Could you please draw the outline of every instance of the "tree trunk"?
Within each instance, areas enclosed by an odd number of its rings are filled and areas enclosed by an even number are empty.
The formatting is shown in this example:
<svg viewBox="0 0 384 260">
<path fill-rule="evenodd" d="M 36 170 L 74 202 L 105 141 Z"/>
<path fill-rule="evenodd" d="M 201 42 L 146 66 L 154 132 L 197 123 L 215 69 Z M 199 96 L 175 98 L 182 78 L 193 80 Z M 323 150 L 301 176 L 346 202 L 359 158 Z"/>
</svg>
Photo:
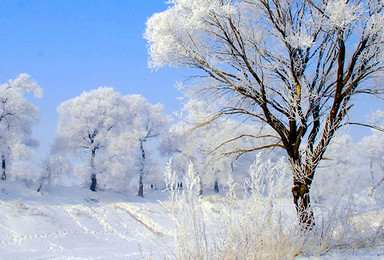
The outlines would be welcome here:
<svg viewBox="0 0 384 260">
<path fill-rule="evenodd" d="M 298 150 L 291 152 L 290 157 L 290 161 L 293 178 L 293 186 L 291 190 L 293 196 L 293 200 L 295 207 L 299 220 L 299 224 L 303 230 L 311 230 L 315 224 L 314 216 L 313 211 L 310 200 L 310 190 L 316 168 L 312 157 L 308 158 L 301 156 Z"/>
<path fill-rule="evenodd" d="M 96 191 L 97 182 L 96 175 L 95 158 L 95 150 L 94 148 L 91 152 L 91 159 L 90 163 L 91 169 L 91 183 L 90 190 L 94 192 Z"/>
<path fill-rule="evenodd" d="M 144 148 L 143 143 L 145 140 L 140 139 L 140 143 L 141 155 L 142 155 L 140 164 L 139 187 L 137 196 L 144 197 L 143 192 L 143 188 L 144 170 L 146 156 Z"/>
<path fill-rule="evenodd" d="M 214 191 L 217 193 L 219 193 L 219 188 L 218 181 L 215 181 L 214 186 Z"/>
<path fill-rule="evenodd" d="M 311 206 L 310 199 L 310 186 L 307 184 L 302 182 L 296 181 L 295 180 L 293 188 L 292 189 L 293 199 L 297 213 L 299 218 L 299 222 L 301 227 L 306 230 L 311 230 L 315 224 L 313 210 Z"/>
<path fill-rule="evenodd" d="M 6 162 L 5 157 L 6 156 L 2 155 L 2 171 L 1 180 L 6 180 Z"/>
<path fill-rule="evenodd" d="M 139 187 L 137 196 L 144 197 L 143 192 L 143 180 L 142 175 L 140 175 L 139 180 Z"/>
<path fill-rule="evenodd" d="M 196 175 L 198 179 L 199 184 L 199 188 L 198 195 L 201 196 L 203 195 L 203 185 L 199 172 L 196 172 Z"/>
<path fill-rule="evenodd" d="M 96 192 L 96 188 L 97 184 L 96 174 L 92 174 L 91 177 L 91 183 L 90 190 L 94 192 Z"/>
</svg>

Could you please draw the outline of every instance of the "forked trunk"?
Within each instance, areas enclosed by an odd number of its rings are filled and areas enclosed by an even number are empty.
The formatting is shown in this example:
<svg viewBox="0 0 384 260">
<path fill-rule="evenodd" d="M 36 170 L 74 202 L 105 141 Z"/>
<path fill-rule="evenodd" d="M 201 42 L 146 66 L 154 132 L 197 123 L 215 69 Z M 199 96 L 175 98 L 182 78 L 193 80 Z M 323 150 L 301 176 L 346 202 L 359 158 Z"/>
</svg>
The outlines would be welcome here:
<svg viewBox="0 0 384 260">
<path fill-rule="evenodd" d="M 299 220 L 300 225 L 303 229 L 307 230 L 311 230 L 315 224 L 313 210 L 311 206 L 310 197 L 310 187 L 308 184 L 300 182 L 295 182 L 293 187 L 292 188 L 293 199 Z"/>
</svg>

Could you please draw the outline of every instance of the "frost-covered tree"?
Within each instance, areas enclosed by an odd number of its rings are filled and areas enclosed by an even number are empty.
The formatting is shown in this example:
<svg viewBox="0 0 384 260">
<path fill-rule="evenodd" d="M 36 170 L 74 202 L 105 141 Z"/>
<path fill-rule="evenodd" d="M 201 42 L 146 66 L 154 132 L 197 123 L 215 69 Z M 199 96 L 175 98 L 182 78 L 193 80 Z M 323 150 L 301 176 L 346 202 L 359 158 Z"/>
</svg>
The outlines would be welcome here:
<svg viewBox="0 0 384 260">
<path fill-rule="evenodd" d="M 14 159 L 32 158 L 33 150 L 38 144 L 36 140 L 32 138 L 32 126 L 39 121 L 38 114 L 38 109 L 25 98 L 27 93 L 32 93 L 35 97 L 40 98 L 42 95 L 42 90 L 35 81 L 31 79 L 29 75 L 25 74 L 20 74 L 17 79 L 7 81 L 7 83 L 0 85 L 0 141 L 1 179 L 5 180 L 7 176 L 7 165 Z M 19 180 L 23 178 L 20 174 L 23 171 L 19 171 L 18 176 Z"/>
<path fill-rule="evenodd" d="M 383 13 L 384 3 L 380 0 L 332 0 L 328 1 L 318 0 L 170 0 L 171 5 L 166 11 L 154 14 L 147 22 L 145 36 L 149 43 L 150 67 L 157 68 L 164 66 L 194 68 L 193 73 L 200 71 L 207 80 L 191 87 L 196 93 L 213 100 L 220 96 L 227 100 L 213 119 L 225 115 L 241 116 L 266 123 L 275 131 L 275 135 L 266 137 L 270 144 L 259 147 L 253 147 L 250 151 L 274 147 L 279 147 L 285 150 L 291 163 L 293 182 L 292 193 L 300 223 L 307 227 L 314 225 L 309 193 L 316 170 L 336 131 L 342 126 L 348 123 L 347 116 L 359 94 L 381 94 L 383 89 L 375 88 L 374 79 L 383 78 L 384 42 L 383 36 L 384 18 Z M 241 149 L 239 153 L 247 152 Z"/>
<path fill-rule="evenodd" d="M 384 111 L 380 110 L 371 115 L 371 121 L 380 127 L 372 130 L 371 135 L 364 137 L 359 144 L 363 157 L 369 161 L 369 170 L 371 175 L 372 181 L 372 186 L 370 194 L 373 194 L 375 190 L 380 187 L 384 188 Z"/>
<path fill-rule="evenodd" d="M 44 189 L 48 188 L 52 185 L 63 185 L 64 181 L 63 182 L 63 177 L 68 177 L 72 174 L 72 169 L 71 164 L 68 157 L 64 154 L 52 154 L 43 161 L 43 165 L 41 175 L 40 173 L 39 187 L 36 191 L 40 192 Z"/>
<path fill-rule="evenodd" d="M 96 191 L 97 183 L 97 176 L 98 170 L 96 166 L 97 155 L 104 150 L 110 142 L 111 137 L 118 128 L 118 123 L 123 119 L 124 111 L 121 106 L 122 102 L 122 96 L 111 88 L 106 88 L 102 87 L 89 92 L 85 92 L 77 97 L 63 102 L 58 108 L 59 118 L 56 141 L 55 145 L 57 149 L 72 151 L 77 154 L 84 152 L 89 156 L 89 164 L 88 164 L 91 183 L 89 188 L 93 191 Z"/>
<path fill-rule="evenodd" d="M 213 184 L 215 192 L 219 192 L 219 183 L 223 184 L 227 182 L 230 175 L 234 175 L 239 181 L 243 181 L 247 174 L 249 167 L 255 159 L 254 154 L 249 154 L 240 158 L 233 158 L 233 156 L 224 156 L 230 155 L 232 150 L 247 149 L 256 146 L 256 140 L 251 138 L 241 138 L 233 139 L 240 135 L 254 135 L 259 134 L 262 130 L 259 126 L 252 124 L 244 124 L 229 118 L 220 118 L 209 124 L 202 125 L 210 116 L 214 108 L 197 99 L 189 99 L 181 111 L 178 115 L 180 120 L 170 128 L 168 134 L 163 137 L 162 152 L 167 155 L 172 157 L 172 166 L 179 175 L 180 181 L 185 177 L 189 163 L 192 162 L 194 166 L 194 173 L 197 174 L 200 180 L 200 192 L 201 194 L 205 185 Z M 223 145 L 218 147 L 218 143 Z M 261 140 L 257 140 L 260 144 Z"/>
<path fill-rule="evenodd" d="M 144 197 L 144 181 L 146 176 L 150 173 L 161 172 L 157 167 L 156 158 L 150 158 L 154 152 L 147 143 L 159 137 L 167 128 L 171 118 L 164 113 L 164 108 L 162 104 L 151 104 L 143 97 L 139 95 L 128 95 L 123 97 L 123 101 L 121 107 L 124 111 L 124 117 L 120 123 L 119 134 L 112 141 L 109 152 L 118 162 L 114 165 L 115 169 L 122 169 L 118 165 L 124 164 L 126 167 L 130 165 L 132 169 L 128 169 L 134 176 L 138 176 L 138 196 Z M 122 172 L 128 172 L 126 170 Z"/>
</svg>

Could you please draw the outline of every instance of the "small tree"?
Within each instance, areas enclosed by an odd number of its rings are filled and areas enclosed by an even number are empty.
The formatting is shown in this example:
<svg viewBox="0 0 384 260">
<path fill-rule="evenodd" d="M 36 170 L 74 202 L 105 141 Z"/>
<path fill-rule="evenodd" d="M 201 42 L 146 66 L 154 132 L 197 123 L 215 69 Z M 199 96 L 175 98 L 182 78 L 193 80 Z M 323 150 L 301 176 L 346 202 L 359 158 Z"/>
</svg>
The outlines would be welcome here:
<svg viewBox="0 0 384 260">
<path fill-rule="evenodd" d="M 36 140 L 32 138 L 32 126 L 39 121 L 38 116 L 38 109 L 25 98 L 26 93 L 32 93 L 35 97 L 40 98 L 42 95 L 42 90 L 34 80 L 30 79 L 30 76 L 26 74 L 20 74 L 19 77 L 14 80 L 9 80 L 7 83 L 0 85 L 0 129 L 1 179 L 4 180 L 7 178 L 7 166 L 14 158 L 31 158 L 33 154 L 32 148 L 34 148 L 39 145 Z"/>
<path fill-rule="evenodd" d="M 40 175 L 39 184 L 37 191 L 40 192 L 45 189 L 50 187 L 52 185 L 62 185 L 63 183 L 62 177 L 69 176 L 72 171 L 71 164 L 67 156 L 66 155 L 52 154 L 42 162 L 42 171 Z"/>
<path fill-rule="evenodd" d="M 381 94 L 383 89 L 374 88 L 373 79 L 382 77 L 384 54 L 383 32 L 384 20 L 383 14 L 384 3 L 380 0 L 334 0 L 328 1 L 316 0 L 175 0 L 169 3 L 173 5 L 162 13 L 155 14 L 148 20 L 145 35 L 149 43 L 150 66 L 154 68 L 165 66 L 195 68 L 207 79 L 203 84 L 197 85 L 192 88 L 196 93 L 203 92 L 210 101 L 222 96 L 228 100 L 214 118 L 224 115 L 244 116 L 268 124 L 275 132 L 275 136 L 267 136 L 268 145 L 248 149 L 252 151 L 267 148 L 279 147 L 285 150 L 291 163 L 293 182 L 292 193 L 300 224 L 310 228 L 314 223 L 309 194 L 316 170 L 336 131 L 347 123 L 347 117 L 355 99 L 361 94 Z M 248 152 L 243 149 L 235 152 L 240 153 Z"/>
<path fill-rule="evenodd" d="M 97 178 L 96 159 L 98 153 L 104 150 L 109 143 L 111 135 L 118 127 L 117 125 L 123 117 L 124 112 L 121 108 L 122 102 L 122 96 L 111 88 L 99 88 L 89 92 L 85 92 L 79 96 L 64 102 L 58 107 L 59 117 L 58 127 L 57 131 L 56 148 L 65 151 L 72 151 L 76 153 L 85 151 L 89 157 L 90 178 L 91 182 L 90 189 L 96 192 L 97 184 Z"/>
</svg>

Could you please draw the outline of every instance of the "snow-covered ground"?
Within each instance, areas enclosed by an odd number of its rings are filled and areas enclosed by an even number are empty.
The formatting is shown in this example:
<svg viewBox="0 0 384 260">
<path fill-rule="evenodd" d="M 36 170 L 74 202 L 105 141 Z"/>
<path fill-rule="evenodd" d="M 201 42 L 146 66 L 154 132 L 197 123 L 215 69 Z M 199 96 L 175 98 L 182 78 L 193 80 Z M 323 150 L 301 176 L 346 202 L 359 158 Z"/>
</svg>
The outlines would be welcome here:
<svg viewBox="0 0 384 260">
<path fill-rule="evenodd" d="M 172 252 L 177 252 L 174 236 L 178 232 L 183 231 L 183 227 L 177 231 L 169 210 L 164 205 L 172 205 L 168 201 L 169 193 L 155 190 L 147 192 L 145 198 L 138 197 L 133 194 L 125 194 L 108 191 L 102 192 L 92 192 L 87 188 L 53 186 L 50 190 L 39 193 L 21 183 L 8 182 L 0 182 L 0 259 L 176 259 Z M 381 232 L 372 244 L 369 236 L 361 235 L 366 241 L 357 238 L 358 243 L 351 241 L 346 241 L 339 244 L 330 244 L 328 248 L 314 247 L 316 251 L 303 251 L 297 257 L 304 259 L 314 256 L 326 259 L 380 259 L 384 254 L 384 230 L 378 229 Z M 223 205 L 223 197 L 219 195 L 208 195 L 201 201 L 202 208 L 212 213 L 218 219 L 224 216 Z M 384 218 L 384 207 L 376 207 L 365 214 L 356 216 L 356 221 L 360 223 L 363 217 L 365 223 L 369 223 L 379 228 Z M 224 224 L 219 221 L 214 225 L 218 226 Z M 283 206 L 291 202 L 287 200 Z"/>
<path fill-rule="evenodd" d="M 146 198 L 111 192 L 92 192 L 86 189 L 67 187 L 52 187 L 50 191 L 42 194 L 27 188 L 22 184 L 3 182 L 0 186 L 0 259 L 144 259 L 148 258 L 161 259 L 170 253 L 167 247 L 173 240 L 169 235 L 168 229 L 171 224 L 170 218 L 165 217 L 163 207 L 156 201 L 166 199 L 167 194 L 157 191 L 146 194 Z"/>
</svg>

